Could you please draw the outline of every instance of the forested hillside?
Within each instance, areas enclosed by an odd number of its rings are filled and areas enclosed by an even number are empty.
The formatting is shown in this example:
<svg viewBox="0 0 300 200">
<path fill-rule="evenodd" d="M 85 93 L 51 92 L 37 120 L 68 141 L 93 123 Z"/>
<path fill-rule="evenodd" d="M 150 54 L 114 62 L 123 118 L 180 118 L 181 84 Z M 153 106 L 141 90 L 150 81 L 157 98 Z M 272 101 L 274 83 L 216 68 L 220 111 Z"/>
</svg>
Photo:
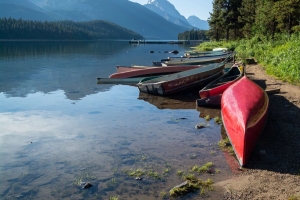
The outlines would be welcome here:
<svg viewBox="0 0 300 200">
<path fill-rule="evenodd" d="M 52 22 L 44 21 L 46 22 L 25 20 L 20 19 L 18 20 L 10 18 L 0 18 L 0 39 L 36 39 L 69 40 L 80 40 L 103 39 L 130 39 L 134 38 L 139 39 L 144 39 L 141 35 L 112 23 L 100 20 L 97 20 L 85 22 L 61 21 Z"/>
<path fill-rule="evenodd" d="M 199 30 L 191 29 L 193 30 L 183 32 L 178 35 L 178 40 L 208 40 L 207 35 L 206 37 L 207 31 L 205 30 Z"/>
<path fill-rule="evenodd" d="M 273 39 L 277 33 L 284 33 L 291 34 L 295 32 L 300 32 L 300 0 L 228 0 L 213 0 L 213 10 L 208 21 L 210 26 L 210 29 L 208 34 L 210 38 L 216 40 L 225 39 L 230 40 L 228 39 L 250 38 L 255 35 L 262 35 Z"/>
</svg>

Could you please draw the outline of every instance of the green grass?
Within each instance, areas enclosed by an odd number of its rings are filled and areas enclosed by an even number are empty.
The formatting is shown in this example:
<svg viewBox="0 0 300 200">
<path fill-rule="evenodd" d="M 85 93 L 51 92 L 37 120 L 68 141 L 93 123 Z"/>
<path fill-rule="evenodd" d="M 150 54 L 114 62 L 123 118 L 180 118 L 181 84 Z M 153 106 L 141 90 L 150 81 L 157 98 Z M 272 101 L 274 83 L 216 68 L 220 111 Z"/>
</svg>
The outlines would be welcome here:
<svg viewBox="0 0 300 200">
<path fill-rule="evenodd" d="M 224 47 L 236 51 L 237 60 L 245 62 L 247 58 L 255 58 L 259 64 L 264 66 L 268 74 L 277 78 L 295 85 L 300 85 L 300 34 L 295 34 L 289 37 L 285 34 L 277 35 L 274 40 L 270 40 L 263 36 L 256 36 L 251 39 L 244 39 L 237 41 L 204 42 L 199 45 L 194 51 L 209 51 L 217 47 Z"/>
</svg>

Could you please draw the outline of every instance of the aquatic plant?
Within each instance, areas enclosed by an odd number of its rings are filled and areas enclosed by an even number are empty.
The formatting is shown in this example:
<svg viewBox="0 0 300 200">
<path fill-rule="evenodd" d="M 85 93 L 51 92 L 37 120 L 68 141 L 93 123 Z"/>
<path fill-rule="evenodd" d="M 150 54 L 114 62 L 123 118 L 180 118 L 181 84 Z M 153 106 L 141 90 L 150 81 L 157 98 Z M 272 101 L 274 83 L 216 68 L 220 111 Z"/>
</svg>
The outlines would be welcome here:
<svg viewBox="0 0 300 200">
<path fill-rule="evenodd" d="M 147 157 L 143 155 L 141 157 L 141 161 L 143 161 L 147 159 Z"/>
<path fill-rule="evenodd" d="M 83 173 L 79 176 L 75 178 L 75 185 L 81 186 L 80 185 L 85 181 L 92 180 L 96 178 L 96 176 L 86 172 Z"/>
<path fill-rule="evenodd" d="M 156 179 L 161 179 L 162 178 L 161 175 L 157 172 L 151 170 L 147 172 L 147 174 L 149 177 L 158 178 Z"/>
<path fill-rule="evenodd" d="M 107 182 L 107 186 L 111 187 L 115 187 L 117 184 L 117 180 L 114 178 L 113 178 Z"/>
<path fill-rule="evenodd" d="M 165 191 L 161 191 L 163 192 L 160 192 L 160 196 L 163 198 L 166 198 L 167 197 L 167 193 Z"/>
<path fill-rule="evenodd" d="M 119 198 L 119 196 L 113 196 L 108 198 L 110 199 L 108 200 L 118 200 Z"/>
<path fill-rule="evenodd" d="M 191 179 L 189 179 L 184 182 L 181 184 L 172 188 L 170 191 L 170 196 L 181 196 L 187 194 L 188 192 L 192 192 L 197 190 L 200 189 L 200 194 L 202 195 L 204 194 L 206 190 L 213 190 L 213 185 L 212 187 L 213 181 L 210 179 L 205 180 L 207 181 L 203 181 L 194 177 Z"/>
<path fill-rule="evenodd" d="M 189 156 L 191 160 L 192 159 L 196 159 L 197 155 L 195 153 Z"/>
<path fill-rule="evenodd" d="M 167 173 L 171 172 L 172 169 L 171 168 L 167 168 L 164 170 L 164 174 L 169 174 Z"/>
<path fill-rule="evenodd" d="M 184 171 L 182 170 L 178 170 L 176 174 L 178 175 L 176 176 L 183 176 L 184 175 Z"/>
<path fill-rule="evenodd" d="M 194 174 L 188 174 L 183 177 L 185 180 L 197 180 Z"/>
<path fill-rule="evenodd" d="M 209 162 L 201 166 L 196 165 L 194 166 L 193 166 L 191 170 L 194 172 L 202 173 L 203 172 L 207 172 L 214 164 L 211 162 Z"/>
<path fill-rule="evenodd" d="M 145 174 L 145 173 L 142 169 L 138 168 L 135 170 L 130 169 L 132 170 L 125 170 L 125 173 L 129 175 L 130 176 L 135 176 L 139 177 Z"/>
<path fill-rule="evenodd" d="M 219 141 L 218 144 L 220 148 L 224 151 L 227 151 L 230 155 L 234 155 L 234 151 L 232 146 L 228 137 L 225 137 L 225 138 Z"/>
<path fill-rule="evenodd" d="M 222 124 L 222 119 L 221 118 L 217 116 L 217 117 L 214 118 L 215 123 L 220 124 Z"/>
<path fill-rule="evenodd" d="M 207 115 L 203 118 L 207 121 L 209 121 L 211 119 L 210 115 Z"/>
<path fill-rule="evenodd" d="M 211 167 L 214 165 L 212 162 L 207 162 L 207 163 L 200 167 L 198 171 L 199 172 L 205 172 Z"/>
</svg>

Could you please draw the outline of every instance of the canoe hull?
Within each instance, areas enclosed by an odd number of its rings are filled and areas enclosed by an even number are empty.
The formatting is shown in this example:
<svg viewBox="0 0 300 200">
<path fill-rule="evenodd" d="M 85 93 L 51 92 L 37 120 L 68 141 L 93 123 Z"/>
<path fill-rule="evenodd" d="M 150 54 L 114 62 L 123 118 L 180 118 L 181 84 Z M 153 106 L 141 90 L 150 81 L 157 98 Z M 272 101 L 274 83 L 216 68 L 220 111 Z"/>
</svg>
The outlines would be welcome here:
<svg viewBox="0 0 300 200">
<path fill-rule="evenodd" d="M 219 64 L 218 67 L 204 67 L 197 69 L 185 71 L 185 73 L 177 73 L 170 76 L 165 76 L 163 79 L 162 77 L 157 80 L 153 79 L 150 83 L 141 81 L 138 85 L 140 92 L 142 92 L 157 95 L 167 95 L 179 92 L 186 89 L 191 89 L 195 87 L 201 87 L 207 84 L 215 79 L 219 77 L 223 74 L 224 64 Z M 210 65 L 213 66 L 215 65 Z"/>
<path fill-rule="evenodd" d="M 128 78 L 132 77 L 151 76 L 165 75 L 168 74 L 175 73 L 192 69 L 194 69 L 202 66 L 199 65 L 192 65 L 188 66 L 179 66 L 161 67 L 150 67 L 138 68 L 134 67 L 131 70 L 129 66 L 129 71 L 126 71 L 112 74 L 109 78 Z M 121 68 L 124 70 L 126 69 L 123 67 L 118 67 L 120 70 Z"/>
<path fill-rule="evenodd" d="M 220 95 L 230 86 L 237 81 L 244 75 L 243 70 L 244 72 L 243 66 L 233 65 L 226 73 L 217 79 L 213 81 L 206 86 L 201 90 L 199 91 L 199 95 L 201 99 L 202 99 L 214 96 Z"/>
<path fill-rule="evenodd" d="M 245 166 L 249 159 L 259 137 L 264 128 L 267 119 L 269 103 L 269 99 L 265 91 L 245 76 L 238 81 L 232 85 L 223 93 L 221 101 L 221 114 L 225 129 L 228 136 L 230 140 L 240 165 Z"/>
<path fill-rule="evenodd" d="M 215 58 L 197 59 L 189 59 L 181 61 L 170 61 L 162 62 L 162 66 L 166 66 L 181 65 L 199 65 L 215 63 L 219 63 L 223 61 L 228 58 L 226 56 L 223 56 Z"/>
</svg>

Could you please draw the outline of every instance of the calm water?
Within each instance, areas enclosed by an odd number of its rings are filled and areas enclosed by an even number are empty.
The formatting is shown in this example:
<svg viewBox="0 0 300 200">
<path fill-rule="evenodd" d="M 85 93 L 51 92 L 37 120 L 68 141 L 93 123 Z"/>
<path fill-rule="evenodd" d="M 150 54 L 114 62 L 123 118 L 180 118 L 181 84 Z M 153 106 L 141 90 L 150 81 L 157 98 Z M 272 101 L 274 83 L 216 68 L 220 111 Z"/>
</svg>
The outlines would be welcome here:
<svg viewBox="0 0 300 200">
<path fill-rule="evenodd" d="M 212 161 L 220 172 L 213 176 L 205 173 L 195 175 L 203 179 L 211 178 L 215 182 L 221 181 L 232 174 L 224 155 L 216 144 L 220 139 L 220 126 L 215 124 L 213 119 L 207 122 L 201 116 L 208 110 L 184 109 L 159 109 L 154 101 L 141 100 L 138 87 L 119 85 L 96 85 L 96 77 L 107 77 L 116 71 L 115 65 L 150 65 L 154 62 L 172 55 L 163 52 L 177 50 L 181 52 L 189 50 L 189 46 L 158 44 L 133 46 L 124 41 L 112 41 L 108 42 L 0 42 L 0 199 L 108 199 L 113 196 L 122 199 L 154 199 L 161 198 L 161 192 L 168 192 L 174 186 L 183 182 L 182 178 L 176 175 L 179 169 L 188 174 L 194 165 L 201 165 Z M 136 175 L 130 177 L 129 173 L 137 169 L 143 171 L 142 180 L 136 180 Z M 210 127 L 203 129 L 195 129 L 197 123 L 207 123 Z M 182 198 L 199 199 L 199 191 Z M 88 189 L 82 189 L 83 182 L 90 182 L 93 186 Z M 212 192 L 203 198 L 212 198 L 216 193 Z M 214 115 L 218 115 L 219 110 L 213 110 Z M 155 53 L 149 53 L 152 49 Z"/>
</svg>

